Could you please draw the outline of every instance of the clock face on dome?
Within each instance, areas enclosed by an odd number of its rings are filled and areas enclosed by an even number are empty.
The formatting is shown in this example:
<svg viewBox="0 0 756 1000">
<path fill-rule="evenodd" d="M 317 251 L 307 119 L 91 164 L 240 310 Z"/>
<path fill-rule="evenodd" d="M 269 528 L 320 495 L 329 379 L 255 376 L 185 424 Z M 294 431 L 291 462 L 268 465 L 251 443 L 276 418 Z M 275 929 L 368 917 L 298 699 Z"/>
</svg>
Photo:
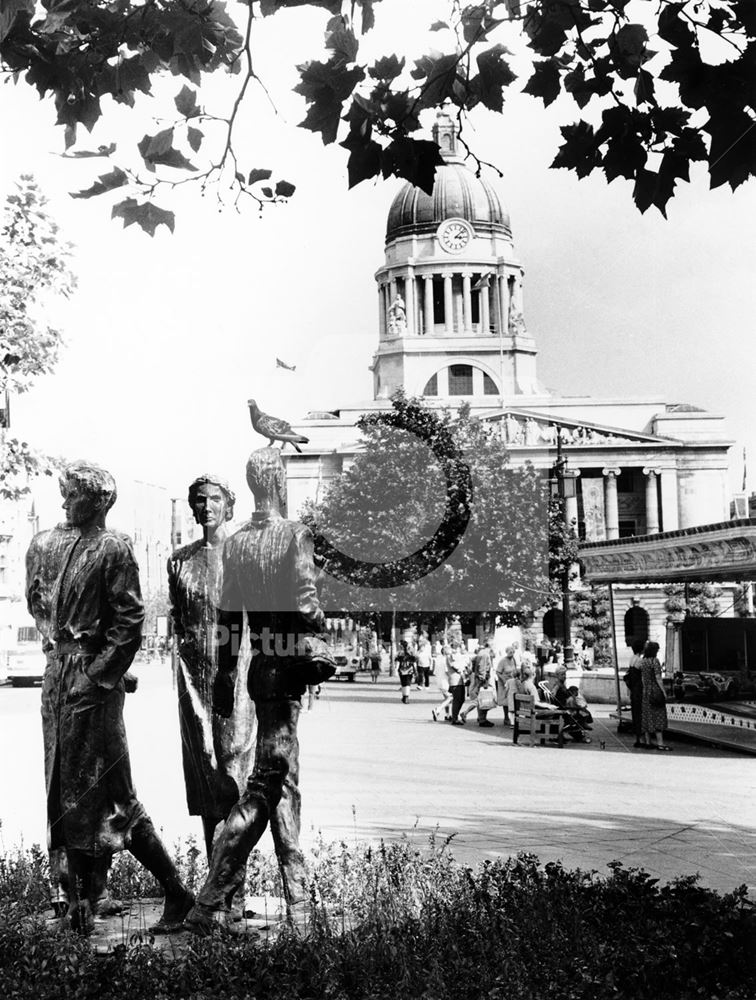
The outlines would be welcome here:
<svg viewBox="0 0 756 1000">
<path fill-rule="evenodd" d="M 465 249 L 471 240 L 472 234 L 471 228 L 464 220 L 445 220 L 439 227 L 437 231 L 437 237 L 442 248 L 449 253 L 458 253 Z"/>
</svg>

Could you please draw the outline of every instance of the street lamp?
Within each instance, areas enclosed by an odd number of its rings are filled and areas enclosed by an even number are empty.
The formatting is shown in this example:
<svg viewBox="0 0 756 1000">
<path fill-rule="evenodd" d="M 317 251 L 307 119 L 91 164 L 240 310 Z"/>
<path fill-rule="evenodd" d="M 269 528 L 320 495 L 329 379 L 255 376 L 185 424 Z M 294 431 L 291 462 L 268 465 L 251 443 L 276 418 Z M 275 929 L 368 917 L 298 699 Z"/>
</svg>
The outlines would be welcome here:
<svg viewBox="0 0 756 1000">
<path fill-rule="evenodd" d="M 556 495 L 562 504 L 562 513 L 568 533 L 574 533 L 572 526 L 567 520 L 567 500 L 576 497 L 576 481 L 574 476 L 566 474 L 567 460 L 563 453 L 562 430 L 562 425 L 555 423 L 557 452 L 556 460 L 553 469 L 554 476 L 552 481 L 556 487 Z M 570 570 L 569 565 L 564 566 L 561 582 L 564 664 L 568 666 L 574 662 L 574 651 L 572 645 L 570 598 L 569 584 Z"/>
</svg>

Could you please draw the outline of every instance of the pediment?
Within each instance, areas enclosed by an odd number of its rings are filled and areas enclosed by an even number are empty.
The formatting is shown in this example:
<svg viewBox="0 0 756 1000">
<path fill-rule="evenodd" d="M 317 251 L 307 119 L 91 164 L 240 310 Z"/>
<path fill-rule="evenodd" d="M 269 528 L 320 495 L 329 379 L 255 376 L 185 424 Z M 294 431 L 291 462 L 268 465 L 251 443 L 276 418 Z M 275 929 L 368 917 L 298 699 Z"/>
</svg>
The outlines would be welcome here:
<svg viewBox="0 0 756 1000">
<path fill-rule="evenodd" d="M 562 444 L 566 447 L 617 446 L 636 446 L 646 444 L 667 445 L 680 443 L 671 439 L 611 426 L 573 419 L 533 410 L 509 407 L 504 410 L 481 418 L 489 422 L 501 422 L 504 440 L 510 445 L 532 447 L 557 447 L 557 424 L 562 428 Z"/>
</svg>

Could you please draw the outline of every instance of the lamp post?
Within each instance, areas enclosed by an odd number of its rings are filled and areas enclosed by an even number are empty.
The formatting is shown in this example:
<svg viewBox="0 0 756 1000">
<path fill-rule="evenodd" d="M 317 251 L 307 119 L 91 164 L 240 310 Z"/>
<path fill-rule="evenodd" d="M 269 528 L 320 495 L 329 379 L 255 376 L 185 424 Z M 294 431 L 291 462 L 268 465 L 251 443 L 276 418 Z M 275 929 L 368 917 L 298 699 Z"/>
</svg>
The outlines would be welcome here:
<svg viewBox="0 0 756 1000">
<path fill-rule="evenodd" d="M 573 527 L 567 523 L 566 512 L 566 500 L 575 496 L 575 477 L 566 475 L 567 459 L 563 453 L 562 428 L 561 424 L 554 424 L 556 431 L 557 457 L 553 468 L 557 492 L 562 508 L 562 514 L 568 534 L 573 534 Z M 566 564 L 562 573 L 561 585 L 562 597 L 563 632 L 564 663 L 567 667 L 574 662 L 574 651 L 572 645 L 572 637 L 569 580 L 570 567 Z"/>
</svg>

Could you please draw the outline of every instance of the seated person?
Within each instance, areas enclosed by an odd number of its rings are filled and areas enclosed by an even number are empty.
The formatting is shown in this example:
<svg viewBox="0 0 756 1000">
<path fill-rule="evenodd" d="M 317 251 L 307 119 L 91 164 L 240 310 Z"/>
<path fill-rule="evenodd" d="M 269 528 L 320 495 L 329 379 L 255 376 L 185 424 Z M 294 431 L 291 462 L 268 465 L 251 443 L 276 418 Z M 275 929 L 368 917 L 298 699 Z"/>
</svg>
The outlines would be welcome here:
<svg viewBox="0 0 756 1000">
<path fill-rule="evenodd" d="M 585 726 L 590 725 L 593 720 L 585 699 L 580 693 L 578 687 L 573 685 L 567 689 L 569 695 L 567 699 L 566 706 Z"/>
<path fill-rule="evenodd" d="M 566 683 L 567 667 L 559 666 L 556 671 L 554 681 L 551 687 L 552 698 L 557 706 L 564 712 L 564 733 L 570 736 L 574 741 L 590 743 L 591 739 L 585 733 L 588 722 L 581 719 L 579 709 L 569 704 L 571 695 Z"/>
</svg>

